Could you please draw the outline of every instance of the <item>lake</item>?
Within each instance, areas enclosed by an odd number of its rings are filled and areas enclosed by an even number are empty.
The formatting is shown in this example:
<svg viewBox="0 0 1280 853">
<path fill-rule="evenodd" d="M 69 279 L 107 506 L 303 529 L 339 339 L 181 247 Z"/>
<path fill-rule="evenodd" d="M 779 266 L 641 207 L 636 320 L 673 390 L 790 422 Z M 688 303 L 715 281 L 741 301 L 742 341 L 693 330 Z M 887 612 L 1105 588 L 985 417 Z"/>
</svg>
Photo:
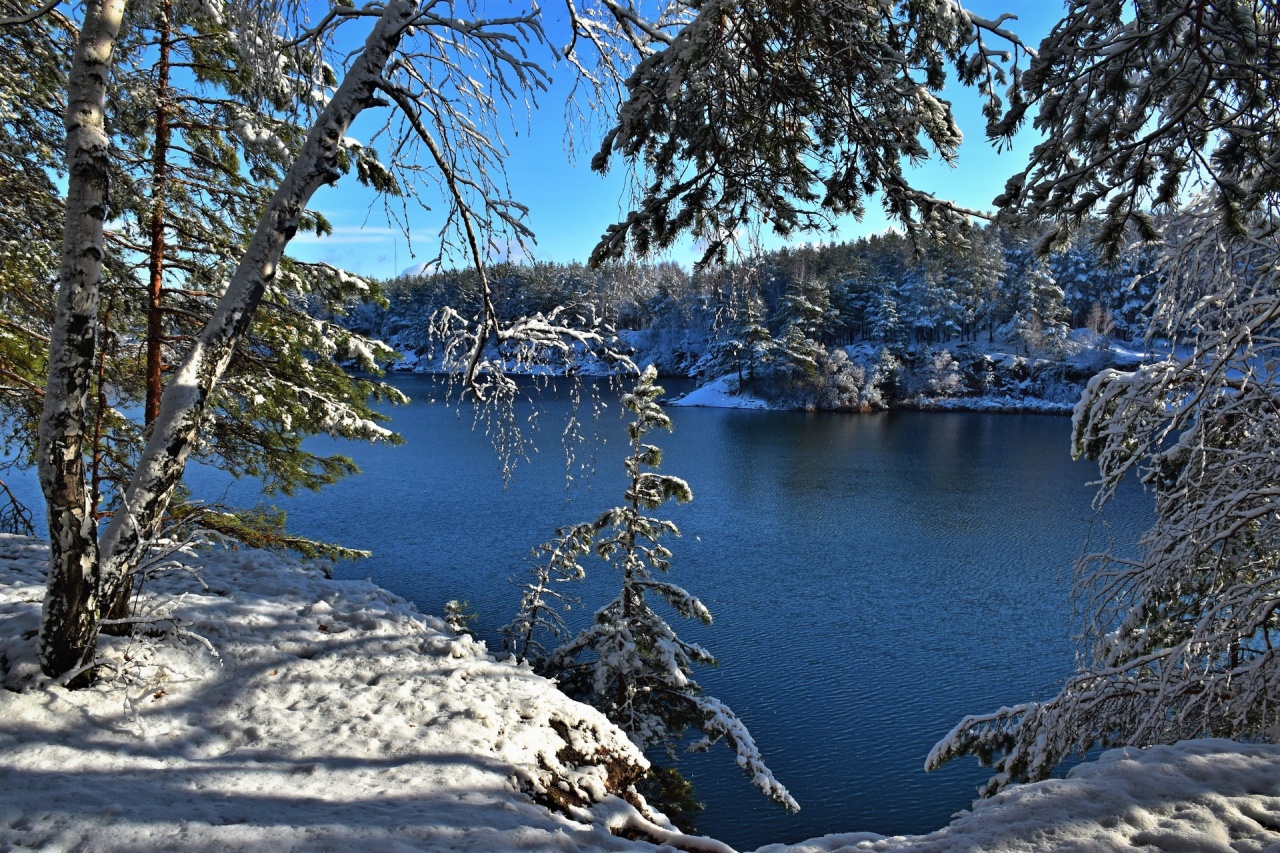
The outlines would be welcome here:
<svg viewBox="0 0 1280 853">
<path fill-rule="evenodd" d="M 1050 695 L 1073 666 L 1069 591 L 1073 562 L 1087 541 L 1129 543 L 1148 521 L 1149 503 L 1136 488 L 1125 492 L 1102 520 L 1091 509 L 1093 466 L 1069 459 L 1069 419 L 1053 416 L 894 412 L 869 416 L 671 408 L 675 432 L 650 436 L 666 452 L 662 470 L 688 480 L 696 499 L 653 513 L 676 521 L 684 535 L 667 543 L 674 553 L 670 578 L 700 597 L 717 619 L 711 628 L 672 618 L 676 632 L 716 653 L 721 665 L 696 675 L 706 692 L 725 701 L 747 722 L 774 774 L 801 803 L 802 811 L 790 816 L 755 792 L 721 744 L 704 754 L 682 756 L 680 766 L 707 806 L 697 828 L 740 849 L 843 831 L 913 834 L 936 830 L 971 802 L 987 772 L 969 758 L 927 775 L 921 767 L 930 748 L 964 715 Z M 354 455 L 364 475 L 286 502 L 295 531 L 374 551 L 372 559 L 338 566 L 338 577 L 368 577 L 435 614 L 452 598 L 467 600 L 477 614 L 476 633 L 500 653 L 499 629 L 515 612 L 530 550 L 564 524 L 587 520 L 621 500 L 625 438 L 615 394 L 577 407 L 553 387 L 539 392 L 537 450 L 504 489 L 500 458 L 467 409 L 435 403 L 443 389 L 433 377 L 400 375 L 392 378 L 415 402 L 390 411 L 405 446 L 373 447 L 318 441 L 315 446 Z M 617 589 L 612 570 L 592 558 L 574 617 L 579 625 Z M 573 412 L 589 435 L 567 467 L 561 432 Z M 209 497 L 221 497 L 226 482 L 203 471 L 194 486 Z M 229 498 L 253 503 L 252 483 L 232 484 Z"/>
<path fill-rule="evenodd" d="M 921 768 L 930 747 L 964 715 L 1049 695 L 1072 668 L 1070 567 L 1087 540 L 1130 542 L 1147 521 L 1148 504 L 1138 490 L 1127 491 L 1102 521 L 1091 508 L 1093 467 L 1068 456 L 1069 420 L 1053 416 L 899 412 L 871 415 L 668 408 L 675 431 L 651 437 L 666 452 L 662 470 L 688 480 L 696 499 L 654 514 L 674 520 L 685 535 L 673 541 L 672 579 L 700 597 L 717 619 L 712 627 L 672 619 L 677 632 L 716 653 L 721 665 L 696 676 L 706 692 L 727 702 L 747 722 L 774 773 L 803 805 L 789 816 L 754 791 L 723 746 L 680 759 L 706 807 L 697 828 L 742 849 L 847 830 L 911 835 L 936 829 L 969 804 L 987 772 L 968 759 L 927 775 Z M 427 402 L 442 397 L 442 385 L 431 377 L 400 375 L 393 379 L 415 402 L 391 411 L 394 427 L 408 439 L 403 447 L 332 446 L 354 456 L 365 473 L 317 495 L 303 495 L 288 503 L 294 529 L 375 552 L 370 560 L 338 567 L 338 576 L 367 577 L 437 614 L 451 597 L 468 601 L 478 616 L 474 628 L 494 651 L 517 605 L 529 550 L 564 524 L 587 520 L 621 500 L 625 437 L 616 397 L 603 390 L 599 415 L 550 388 L 538 393 L 536 450 L 504 490 L 500 458 L 467 409 Z M 615 591 L 613 570 L 592 559 L 575 616 L 579 625 Z M 567 467 L 561 432 L 573 412 L 591 435 Z"/>
</svg>

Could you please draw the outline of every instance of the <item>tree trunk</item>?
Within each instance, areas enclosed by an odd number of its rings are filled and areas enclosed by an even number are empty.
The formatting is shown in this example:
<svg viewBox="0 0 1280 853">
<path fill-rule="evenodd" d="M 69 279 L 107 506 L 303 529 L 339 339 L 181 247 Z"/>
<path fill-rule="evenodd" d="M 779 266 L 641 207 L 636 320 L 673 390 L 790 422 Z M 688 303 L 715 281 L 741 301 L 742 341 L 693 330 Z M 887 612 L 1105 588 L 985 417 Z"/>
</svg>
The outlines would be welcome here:
<svg viewBox="0 0 1280 853">
<path fill-rule="evenodd" d="M 173 491 L 181 479 L 188 458 L 197 441 L 199 429 L 211 392 L 222 376 L 238 343 L 246 336 L 254 312 L 259 305 L 310 198 L 320 186 L 333 183 L 342 175 L 337 163 L 342 139 L 353 120 L 366 108 L 377 103 L 376 83 L 418 10 L 413 0 L 394 0 L 386 6 L 360 54 L 309 133 L 301 151 L 259 221 L 258 227 L 231 281 L 200 336 L 163 391 L 160 410 L 137 468 L 125 492 L 120 510 L 112 518 L 103 534 L 101 577 L 105 594 L 114 595 L 157 531 Z"/>
<path fill-rule="evenodd" d="M 39 431 L 38 472 L 47 505 L 50 540 L 50 569 L 42 616 L 40 658 L 44 673 L 54 677 L 84 664 L 91 655 L 97 626 L 98 534 L 85 483 L 84 430 L 94 368 L 108 194 L 109 143 L 104 120 L 107 86 L 115 42 L 121 23 L 126 0 L 89 0 L 68 80 L 66 160 L 68 168 L 67 209 L 56 316 L 50 340 L 49 373 Z"/>
<path fill-rule="evenodd" d="M 166 0 L 161 6 L 159 54 L 157 68 L 157 81 L 152 188 L 152 214 L 150 244 L 147 320 L 145 424 L 151 425 L 159 414 L 162 385 L 162 296 L 165 250 L 165 222 L 168 169 L 167 158 L 171 133 L 169 121 L 168 89 L 170 69 L 171 23 L 170 18 L 172 4 Z"/>
<path fill-rule="evenodd" d="M 125 0 L 91 0 L 71 76 L 68 153 L 71 176 L 68 193 L 68 217 L 58 317 L 52 340 L 49 388 L 41 430 L 41 479 L 50 511 L 51 563 L 41 640 L 42 665 L 49 675 L 59 675 L 92 657 L 99 601 L 113 601 L 157 532 L 164 513 L 195 443 L 209 397 L 245 333 L 313 192 L 341 176 L 337 163 L 341 142 L 354 117 L 376 102 L 376 83 L 418 11 L 412 0 L 388 2 L 356 61 L 310 131 L 298 157 L 269 204 L 227 290 L 189 354 L 165 388 L 146 448 L 99 545 L 85 495 L 81 427 L 92 370 L 106 194 L 107 139 L 102 124 L 108 66 Z"/>
<path fill-rule="evenodd" d="M 162 358 L 163 328 L 162 297 L 166 242 L 165 238 L 168 173 L 168 157 L 171 135 L 168 104 L 172 31 L 172 3 L 166 0 L 160 6 L 155 119 L 155 146 L 152 161 L 152 213 L 148 265 L 148 286 L 144 421 L 149 427 L 158 416 L 162 391 L 163 362 Z M 133 585 L 131 576 L 125 576 L 111 597 L 100 602 L 103 618 L 110 620 L 124 620 L 130 615 Z M 126 622 L 102 629 L 109 634 L 125 634 L 130 629 Z"/>
</svg>

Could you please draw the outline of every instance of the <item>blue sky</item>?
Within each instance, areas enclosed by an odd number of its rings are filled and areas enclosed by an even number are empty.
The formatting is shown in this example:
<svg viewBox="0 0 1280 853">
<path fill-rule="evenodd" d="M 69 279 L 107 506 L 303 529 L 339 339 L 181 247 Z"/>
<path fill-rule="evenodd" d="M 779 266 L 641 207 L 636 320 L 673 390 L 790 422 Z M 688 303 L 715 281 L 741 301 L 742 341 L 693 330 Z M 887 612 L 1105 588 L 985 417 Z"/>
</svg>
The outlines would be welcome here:
<svg viewBox="0 0 1280 853">
<path fill-rule="evenodd" d="M 627 194 L 617 161 L 612 174 L 602 177 L 588 169 L 599 138 L 577 136 L 578 158 L 572 161 L 565 147 L 564 101 L 571 79 L 569 68 L 554 68 L 552 90 L 542 96 L 533 114 L 513 116 L 506 141 L 511 154 L 506 163 L 513 198 L 530 207 L 529 221 L 538 239 L 530 252 L 536 259 L 565 262 L 585 260 L 604 228 L 624 215 Z M 289 253 L 304 260 L 323 260 L 366 276 L 389 277 L 433 256 L 440 216 L 410 203 L 408 219 L 414 251 L 396 223 L 388 221 L 382 202 L 348 175 L 336 188 L 321 189 L 311 204 L 326 215 L 336 227 L 332 235 L 321 239 L 303 234 L 293 240 Z M 966 140 L 955 168 L 934 161 L 915 170 L 917 187 L 976 209 L 988 209 L 1008 178 L 1023 163 L 1036 140 L 1031 129 L 1025 129 L 1011 150 L 999 153 L 986 142 L 978 100 L 973 93 L 957 86 L 942 94 L 952 101 Z M 1036 44 L 1058 18 L 1062 7 L 1058 0 L 970 0 L 965 7 L 992 19 L 1004 10 L 1018 15 L 1018 21 L 1007 24 L 1031 44 Z M 861 223 L 848 218 L 839 221 L 837 239 L 850 239 L 882 231 L 889 225 L 877 204 L 871 202 Z M 667 257 L 689 267 L 698 254 L 688 242 L 673 249 Z M 546 26 L 553 43 L 562 27 L 557 20 L 560 4 L 548 3 Z M 769 235 L 764 242 L 770 249 L 784 242 Z M 362 127 L 358 124 L 350 134 L 360 140 Z"/>
</svg>

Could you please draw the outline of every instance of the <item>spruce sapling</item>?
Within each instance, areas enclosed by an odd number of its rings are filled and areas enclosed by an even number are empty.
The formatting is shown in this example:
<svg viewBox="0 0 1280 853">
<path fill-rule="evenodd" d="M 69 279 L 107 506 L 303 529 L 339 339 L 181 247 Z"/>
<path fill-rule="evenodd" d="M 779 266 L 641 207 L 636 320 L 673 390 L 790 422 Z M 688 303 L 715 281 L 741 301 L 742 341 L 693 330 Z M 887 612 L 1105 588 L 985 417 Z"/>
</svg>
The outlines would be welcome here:
<svg viewBox="0 0 1280 853">
<path fill-rule="evenodd" d="M 661 597 L 680 615 L 710 624 L 712 615 L 694 595 L 660 578 L 669 570 L 672 553 L 660 540 L 680 532 L 673 522 L 644 514 L 673 499 L 681 503 L 692 501 L 692 492 L 685 480 L 657 472 L 663 452 L 643 439 L 655 428 L 670 430 L 673 424 L 657 402 L 664 389 L 655 384 L 656 370 L 650 365 L 621 403 L 636 416 L 627 428 L 631 451 L 624 462 L 628 481 L 623 505 L 604 511 L 594 522 L 568 529 L 576 539 L 561 534 L 560 542 L 572 542 L 574 546 L 551 552 L 563 561 L 551 561 L 531 586 L 519 622 L 531 636 L 534 617 L 544 618 L 547 611 L 545 593 L 552 569 L 564 576 L 589 549 L 621 572 L 621 593 L 595 614 L 593 624 L 550 654 L 542 670 L 559 679 L 566 693 L 596 706 L 644 748 L 662 745 L 670 755 L 690 726 L 705 735 L 693 748 L 703 750 L 723 737 L 736 754 L 736 760 L 759 790 L 791 811 L 800 807 L 764 763 L 748 729 L 730 709 L 714 697 L 705 696 L 691 676 L 694 663 L 715 665 L 715 658 L 703 647 L 682 641 L 663 617 L 649 607 L 647 593 Z"/>
</svg>

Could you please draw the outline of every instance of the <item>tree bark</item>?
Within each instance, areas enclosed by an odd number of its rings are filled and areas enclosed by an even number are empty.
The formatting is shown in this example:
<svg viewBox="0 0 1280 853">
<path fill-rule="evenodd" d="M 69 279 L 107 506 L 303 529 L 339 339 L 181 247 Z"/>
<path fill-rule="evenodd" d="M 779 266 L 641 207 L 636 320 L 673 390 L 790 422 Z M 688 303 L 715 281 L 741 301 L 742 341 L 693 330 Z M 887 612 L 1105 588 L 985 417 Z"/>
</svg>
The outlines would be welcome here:
<svg viewBox="0 0 1280 853">
<path fill-rule="evenodd" d="M 310 197 L 321 186 L 338 180 L 340 142 L 356 115 L 377 102 L 376 84 L 418 11 L 413 0 L 388 2 L 358 57 L 308 135 L 299 156 L 271 200 L 234 275 L 209 322 L 163 392 L 150 437 L 119 507 L 99 540 L 85 493 L 82 425 L 92 373 L 103 250 L 102 230 L 107 202 L 108 141 L 103 123 L 109 62 L 126 0 L 90 0 L 72 72 L 68 119 L 68 212 L 58 316 L 52 339 L 50 377 L 41 429 L 40 479 L 50 508 L 51 562 L 41 635 L 41 661 L 46 674 L 57 676 L 90 661 L 97 633 L 99 602 L 113 602 L 150 545 L 196 441 L 210 395 L 223 374 L 235 347 L 244 337 Z"/>
<path fill-rule="evenodd" d="M 66 160 L 68 167 L 67 210 L 55 323 L 51 334 L 49 372 L 39 429 L 38 474 L 47 504 L 50 541 L 50 570 L 42 615 L 40 659 L 46 675 L 59 675 L 86 663 L 92 651 L 97 624 L 97 529 L 85 482 L 84 447 L 87 404 L 94 374 L 104 243 L 104 222 L 109 202 L 109 144 L 104 121 L 107 85 L 126 0 L 89 0 L 68 80 Z"/>
<path fill-rule="evenodd" d="M 167 0 L 161 4 L 159 55 L 158 59 L 152 187 L 152 214 L 150 244 L 147 321 L 145 424 L 151 425 L 158 416 L 162 389 L 162 297 L 165 251 L 165 221 L 168 174 L 168 154 L 171 131 L 169 120 L 169 88 L 172 4 Z"/>
<path fill-rule="evenodd" d="M 168 176 L 168 157 L 171 135 L 169 104 L 170 57 L 172 38 L 172 2 L 165 0 L 160 6 L 155 118 L 155 145 L 152 160 L 152 212 L 148 266 L 147 321 L 145 380 L 144 423 L 149 426 L 154 423 L 159 413 L 162 390 L 163 356 L 163 320 L 162 303 L 166 242 L 165 238 Z M 133 583 L 126 575 L 109 597 L 100 602 L 103 618 L 114 621 L 126 619 L 130 614 Z M 126 633 L 133 627 L 124 621 L 104 629 L 107 634 Z"/>
<path fill-rule="evenodd" d="M 174 488 L 179 483 L 188 457 L 195 446 L 210 394 L 223 375 L 234 349 L 247 334 L 254 312 L 261 302 L 309 199 L 320 186 L 333 183 L 342 175 L 338 163 L 341 142 L 352 121 L 367 107 L 376 103 L 377 82 L 418 10 L 413 0 L 396 0 L 387 4 L 356 61 L 310 131 L 300 153 L 271 200 L 240 263 L 214 313 L 180 367 L 173 374 L 162 395 L 160 409 L 147 444 L 120 507 L 107 526 L 102 539 L 101 577 L 104 594 L 114 595 L 156 534 Z"/>
</svg>

